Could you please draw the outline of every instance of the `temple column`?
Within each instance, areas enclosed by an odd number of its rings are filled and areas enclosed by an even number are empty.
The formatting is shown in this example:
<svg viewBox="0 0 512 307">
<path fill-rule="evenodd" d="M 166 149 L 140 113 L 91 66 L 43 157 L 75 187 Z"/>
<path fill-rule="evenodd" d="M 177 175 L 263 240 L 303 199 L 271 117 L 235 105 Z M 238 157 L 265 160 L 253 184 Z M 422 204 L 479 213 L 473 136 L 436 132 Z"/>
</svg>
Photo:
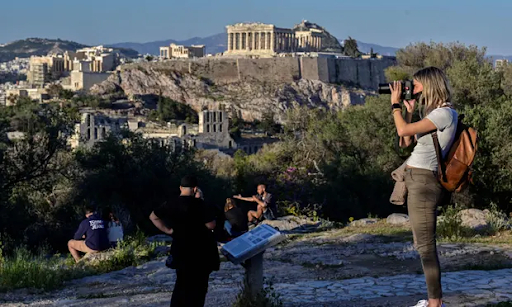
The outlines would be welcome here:
<svg viewBox="0 0 512 307">
<path fill-rule="evenodd" d="M 228 33 L 228 51 L 231 51 L 232 47 L 232 33 Z"/>
<path fill-rule="evenodd" d="M 252 43 L 252 48 L 250 49 L 255 50 L 256 48 L 256 32 L 253 32 L 251 33 L 252 37 L 251 41 Z"/>
<path fill-rule="evenodd" d="M 273 32 L 271 32 L 271 41 L 270 39 L 271 49 L 273 51 L 275 51 L 275 33 Z"/>
<path fill-rule="evenodd" d="M 245 32 L 245 50 L 249 50 L 249 43 L 250 45 L 249 36 L 249 32 Z"/>
</svg>

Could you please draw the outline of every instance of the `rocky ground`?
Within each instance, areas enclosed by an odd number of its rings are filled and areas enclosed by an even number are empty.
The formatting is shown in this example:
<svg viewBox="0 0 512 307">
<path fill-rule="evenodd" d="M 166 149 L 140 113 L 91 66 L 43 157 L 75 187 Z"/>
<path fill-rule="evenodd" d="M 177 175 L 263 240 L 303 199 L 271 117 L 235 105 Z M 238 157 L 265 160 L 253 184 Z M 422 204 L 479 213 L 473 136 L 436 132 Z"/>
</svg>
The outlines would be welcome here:
<svg viewBox="0 0 512 307">
<path fill-rule="evenodd" d="M 374 224 L 368 221 L 360 223 L 369 225 L 334 230 L 310 232 L 320 225 L 313 223 L 306 224 L 295 220 L 288 220 L 274 225 L 289 234 L 289 239 L 280 245 L 266 251 L 264 264 L 266 280 L 271 282 L 273 288 L 286 306 L 411 306 L 424 297 L 426 290 L 418 256 L 411 244 L 411 235 L 406 225 L 395 225 L 380 221 Z M 174 272 L 164 266 L 164 257 L 136 267 L 131 267 L 115 272 L 85 278 L 68 283 L 64 289 L 44 294 L 35 294 L 26 289 L 0 295 L 1 306 L 168 306 L 175 279 Z M 439 243 L 439 250 L 443 271 L 443 285 L 447 306 L 484 306 L 504 301 L 512 301 L 512 244 L 503 244 L 508 240 L 496 240 L 502 243 Z M 212 274 L 206 306 L 230 306 L 236 297 L 244 274 L 243 268 L 228 262 L 223 262 L 220 271 Z"/>
</svg>

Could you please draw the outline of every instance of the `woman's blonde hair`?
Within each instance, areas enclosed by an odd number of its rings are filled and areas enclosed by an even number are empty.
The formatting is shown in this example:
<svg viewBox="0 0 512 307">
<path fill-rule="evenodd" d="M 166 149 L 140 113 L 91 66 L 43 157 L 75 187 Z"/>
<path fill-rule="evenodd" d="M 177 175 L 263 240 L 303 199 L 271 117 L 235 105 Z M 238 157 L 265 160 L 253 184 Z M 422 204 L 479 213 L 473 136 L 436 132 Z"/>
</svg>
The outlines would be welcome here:
<svg viewBox="0 0 512 307">
<path fill-rule="evenodd" d="M 441 69 L 434 67 L 427 67 L 416 72 L 413 77 L 423 85 L 423 90 L 418 102 L 420 106 L 420 113 L 423 117 L 430 113 L 433 110 L 439 107 L 445 103 L 451 102 L 451 90 L 446 76 Z"/>
<path fill-rule="evenodd" d="M 234 199 L 232 198 L 227 198 L 226 201 L 224 209 L 225 212 L 229 211 L 230 209 L 236 207 L 236 204 Z"/>
</svg>

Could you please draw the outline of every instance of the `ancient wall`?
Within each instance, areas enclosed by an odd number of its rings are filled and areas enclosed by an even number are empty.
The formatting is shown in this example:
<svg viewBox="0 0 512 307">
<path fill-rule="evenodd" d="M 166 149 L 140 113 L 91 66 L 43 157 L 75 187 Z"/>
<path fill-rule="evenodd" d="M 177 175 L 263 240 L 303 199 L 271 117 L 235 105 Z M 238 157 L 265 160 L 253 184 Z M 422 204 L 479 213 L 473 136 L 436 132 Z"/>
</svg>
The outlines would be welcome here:
<svg viewBox="0 0 512 307">
<path fill-rule="evenodd" d="M 377 89 L 378 83 L 385 82 L 384 69 L 389 66 L 394 65 L 394 60 L 389 58 L 379 59 L 355 59 L 347 58 L 337 59 L 333 58 L 297 57 L 285 57 L 281 58 L 266 58 L 256 59 L 240 58 L 210 59 L 206 58 L 186 61 L 180 60 L 174 60 L 156 63 L 135 64 L 139 67 L 162 71 L 176 71 L 182 73 L 188 73 L 208 79 L 217 84 L 222 84 L 254 80 L 272 82 L 291 82 L 301 79 L 318 80 L 328 83 L 343 83 L 368 89 Z"/>
<path fill-rule="evenodd" d="M 284 82 L 288 83 L 300 79 L 301 75 L 299 68 L 299 58 L 287 57 L 289 58 L 275 58 L 253 59 L 237 59 L 240 80 L 246 81 L 250 80 L 254 80 L 272 82 Z"/>
</svg>

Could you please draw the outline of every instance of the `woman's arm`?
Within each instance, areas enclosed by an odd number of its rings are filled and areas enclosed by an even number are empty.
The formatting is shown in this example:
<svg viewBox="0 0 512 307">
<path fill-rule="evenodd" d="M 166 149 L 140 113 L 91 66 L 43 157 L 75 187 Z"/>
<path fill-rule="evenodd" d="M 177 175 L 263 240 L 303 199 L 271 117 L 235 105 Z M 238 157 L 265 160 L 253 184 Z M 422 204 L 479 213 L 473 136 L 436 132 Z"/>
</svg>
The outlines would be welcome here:
<svg viewBox="0 0 512 307">
<path fill-rule="evenodd" d="M 437 128 L 432 121 L 427 118 L 425 118 L 420 121 L 413 123 L 407 123 L 402 116 L 399 111 L 394 111 L 393 116 L 398 135 L 401 137 L 411 137 L 417 134 L 422 134 L 437 130 Z"/>
<path fill-rule="evenodd" d="M 400 137 L 399 140 L 399 145 L 401 148 L 405 148 L 410 146 L 415 140 L 415 137 L 413 136 L 408 136 L 404 137 Z M 406 123 L 411 123 L 413 114 L 414 106 L 414 101 L 411 101 L 410 104 L 412 104 L 412 111 L 409 111 L 409 108 L 407 108 L 405 116 L 405 119 Z"/>
<path fill-rule="evenodd" d="M 409 137 L 411 140 L 413 136 L 417 134 L 421 134 L 433 131 L 437 129 L 437 128 L 431 120 L 425 118 L 420 121 L 414 123 L 410 123 L 412 116 L 412 112 L 414 109 L 414 101 L 405 101 L 405 102 L 409 115 L 406 115 L 406 119 L 410 115 L 410 120 L 408 122 L 403 118 L 402 114 L 401 109 L 392 109 L 394 121 L 397 132 L 400 137 Z M 390 84 L 391 94 L 391 104 L 400 104 L 401 94 L 402 90 L 399 82 L 396 81 Z"/>
</svg>

